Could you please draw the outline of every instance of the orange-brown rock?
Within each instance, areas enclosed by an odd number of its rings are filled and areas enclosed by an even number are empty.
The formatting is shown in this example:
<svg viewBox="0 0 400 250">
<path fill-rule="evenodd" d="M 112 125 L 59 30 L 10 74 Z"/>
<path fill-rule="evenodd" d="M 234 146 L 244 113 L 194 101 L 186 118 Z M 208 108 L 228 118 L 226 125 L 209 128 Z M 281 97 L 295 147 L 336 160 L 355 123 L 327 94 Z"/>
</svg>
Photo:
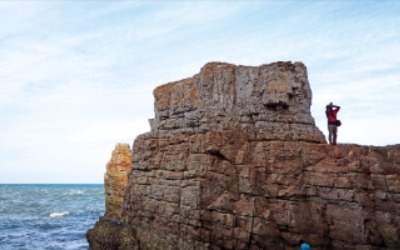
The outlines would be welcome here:
<svg viewBox="0 0 400 250">
<path fill-rule="evenodd" d="M 211 63 L 204 66 L 200 73 L 190 78 L 158 87 L 154 92 L 155 100 L 155 118 L 151 120 L 151 131 L 136 138 L 132 150 L 133 169 L 128 176 L 128 183 L 124 191 L 122 212 L 115 216 L 111 213 L 100 219 L 87 235 L 91 249 L 275 249 L 290 250 L 299 249 L 299 241 L 304 240 L 310 243 L 313 249 L 367 250 L 400 249 L 400 145 L 380 147 L 345 144 L 333 146 L 327 145 L 323 134 L 316 126 L 310 113 L 311 95 L 306 69 L 302 63 L 279 62 L 258 67 L 237 66 L 224 63 Z M 118 211 L 114 208 L 106 211 Z"/>
<path fill-rule="evenodd" d="M 326 142 L 321 130 L 315 127 L 315 123 L 310 113 L 311 98 L 312 94 L 307 77 L 306 67 L 301 63 L 279 62 L 258 67 L 240 66 L 224 63 L 213 62 L 205 65 L 200 73 L 190 78 L 160 86 L 154 90 L 155 102 L 155 118 L 151 120 L 152 133 L 161 136 L 178 133 L 195 134 L 203 134 L 209 131 L 219 131 L 223 130 L 246 131 L 250 140 L 283 140 L 306 141 L 319 143 Z"/>
<path fill-rule="evenodd" d="M 113 150 L 111 158 L 106 167 L 106 172 L 104 176 L 105 196 L 106 207 L 105 216 L 117 218 L 121 217 L 122 210 L 124 201 L 125 189 L 128 183 L 128 175 L 132 169 L 132 153 L 128 144 L 117 144 Z"/>
</svg>

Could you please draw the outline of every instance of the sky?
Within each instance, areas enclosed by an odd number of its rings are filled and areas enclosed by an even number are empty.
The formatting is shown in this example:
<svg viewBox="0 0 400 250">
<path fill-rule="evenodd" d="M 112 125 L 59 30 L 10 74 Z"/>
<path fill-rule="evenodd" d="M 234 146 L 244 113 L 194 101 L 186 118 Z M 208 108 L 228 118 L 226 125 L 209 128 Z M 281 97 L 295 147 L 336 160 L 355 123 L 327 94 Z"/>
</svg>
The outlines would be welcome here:
<svg viewBox="0 0 400 250">
<path fill-rule="evenodd" d="M 327 136 L 325 105 L 330 102 L 342 106 L 338 116 L 342 123 L 338 135 L 338 142 L 380 146 L 400 143 L 400 1 L 379 0 L 293 1 L 263 0 L 235 1 L 231 0 L 107 1 L 73 0 L 35 1 L 0 0 L 0 183 L 103 183 L 105 167 L 117 142 L 131 144 L 138 135 L 149 131 L 148 119 L 154 117 L 153 89 L 161 84 L 193 76 L 208 62 L 218 61 L 241 65 L 257 66 L 278 61 L 302 61 L 307 67 L 309 80 L 313 93 L 311 112 L 319 129 Z"/>
</svg>

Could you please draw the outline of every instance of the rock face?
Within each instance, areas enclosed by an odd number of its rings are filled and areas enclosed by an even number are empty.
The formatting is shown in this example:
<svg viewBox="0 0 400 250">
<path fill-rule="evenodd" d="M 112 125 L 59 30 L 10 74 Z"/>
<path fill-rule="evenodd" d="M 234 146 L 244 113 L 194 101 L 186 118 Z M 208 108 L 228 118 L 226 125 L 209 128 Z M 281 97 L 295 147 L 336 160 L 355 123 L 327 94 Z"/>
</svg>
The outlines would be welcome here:
<svg viewBox="0 0 400 250">
<path fill-rule="evenodd" d="M 106 207 L 105 216 L 115 218 L 121 218 L 122 211 L 124 199 L 125 189 L 128 183 L 128 175 L 132 169 L 132 153 L 128 144 L 117 144 L 113 152 L 112 153 L 112 157 L 107 165 L 106 172 L 104 177 L 105 195 Z"/>
<path fill-rule="evenodd" d="M 240 66 L 223 63 L 210 63 L 205 65 L 199 74 L 194 77 L 160 86 L 154 90 L 155 102 L 155 119 L 151 120 L 152 134 L 161 137 L 177 133 L 192 134 L 204 134 L 210 131 L 224 131 L 228 130 L 245 132 L 249 140 L 262 140 L 303 141 L 324 143 L 325 139 L 321 131 L 317 129 L 310 112 L 312 93 L 308 82 L 306 67 L 301 63 L 279 62 L 258 67 Z"/>
<path fill-rule="evenodd" d="M 86 235 L 92 249 L 299 249 L 299 241 L 304 240 L 310 243 L 314 249 L 368 250 L 389 249 L 400 249 L 400 146 L 379 147 L 352 145 L 327 145 L 323 133 L 316 127 L 310 112 L 312 94 L 307 78 L 306 67 L 301 63 L 280 62 L 256 67 L 238 66 L 216 62 L 205 65 L 199 73 L 191 78 L 163 85 L 155 89 L 155 118 L 151 120 L 151 131 L 136 138 L 132 151 L 132 169 L 128 176 L 128 184 L 121 189 L 107 183 L 120 182 L 113 180 L 112 168 L 107 168 L 106 179 L 106 213 Z M 124 190 L 124 194 L 113 190 Z"/>
</svg>

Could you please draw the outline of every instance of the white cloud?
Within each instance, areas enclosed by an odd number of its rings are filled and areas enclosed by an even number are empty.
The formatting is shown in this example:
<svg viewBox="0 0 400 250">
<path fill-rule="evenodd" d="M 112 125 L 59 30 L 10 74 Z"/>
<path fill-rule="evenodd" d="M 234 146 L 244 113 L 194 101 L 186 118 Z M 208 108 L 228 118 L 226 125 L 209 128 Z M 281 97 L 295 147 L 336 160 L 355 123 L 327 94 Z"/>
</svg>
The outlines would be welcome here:
<svg viewBox="0 0 400 250">
<path fill-rule="evenodd" d="M 396 135 L 400 107 L 396 95 L 399 91 L 399 58 L 393 55 L 399 52 L 398 14 L 400 5 L 390 3 L 358 5 L 356 0 L 346 3 L 302 1 L 287 2 L 267 1 L 177 1 L 167 2 L 159 1 L 75 2 L 21 1 L 16 3 L 0 2 L 0 21 L 5 25 L 0 25 L 0 110 L 2 117 L 0 124 L 0 182 L 98 182 L 102 182 L 105 165 L 115 144 L 119 142 L 131 143 L 138 134 L 149 130 L 147 119 L 153 117 L 153 88 L 164 83 L 189 77 L 197 73 L 204 64 L 210 61 L 224 61 L 237 64 L 254 65 L 286 60 L 302 61 L 307 65 L 314 98 L 312 109 L 318 126 L 325 132 L 324 108 L 327 102 L 333 101 L 343 106 L 339 117 L 343 120 L 338 141 L 380 145 L 398 143 L 400 139 Z"/>
</svg>

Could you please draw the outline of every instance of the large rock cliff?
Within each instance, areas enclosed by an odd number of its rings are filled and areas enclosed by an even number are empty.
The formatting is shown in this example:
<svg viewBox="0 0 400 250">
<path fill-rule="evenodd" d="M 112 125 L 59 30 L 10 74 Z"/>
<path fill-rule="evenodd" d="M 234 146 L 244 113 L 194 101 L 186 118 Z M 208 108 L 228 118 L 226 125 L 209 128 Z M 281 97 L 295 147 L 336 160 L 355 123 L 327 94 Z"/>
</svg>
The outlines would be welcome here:
<svg viewBox="0 0 400 250">
<path fill-rule="evenodd" d="M 312 94 L 308 80 L 306 68 L 302 63 L 280 62 L 254 67 L 242 66 L 216 62 L 206 64 L 199 73 L 190 78 L 160 86 L 154 90 L 155 102 L 155 118 L 150 120 L 151 131 L 136 138 L 132 150 L 118 150 L 128 157 L 132 153 L 132 170 L 117 171 L 119 175 L 112 172 L 121 167 L 108 167 L 106 175 L 106 213 L 86 235 L 91 249 L 268 249 L 299 249 L 299 240 L 308 241 L 314 249 L 368 250 L 389 249 L 400 249 L 400 146 L 379 147 L 352 145 L 327 145 L 323 134 L 316 126 L 310 112 Z M 121 173 L 128 176 L 127 182 L 121 180 Z M 117 182 L 113 176 L 119 176 Z"/>
</svg>

